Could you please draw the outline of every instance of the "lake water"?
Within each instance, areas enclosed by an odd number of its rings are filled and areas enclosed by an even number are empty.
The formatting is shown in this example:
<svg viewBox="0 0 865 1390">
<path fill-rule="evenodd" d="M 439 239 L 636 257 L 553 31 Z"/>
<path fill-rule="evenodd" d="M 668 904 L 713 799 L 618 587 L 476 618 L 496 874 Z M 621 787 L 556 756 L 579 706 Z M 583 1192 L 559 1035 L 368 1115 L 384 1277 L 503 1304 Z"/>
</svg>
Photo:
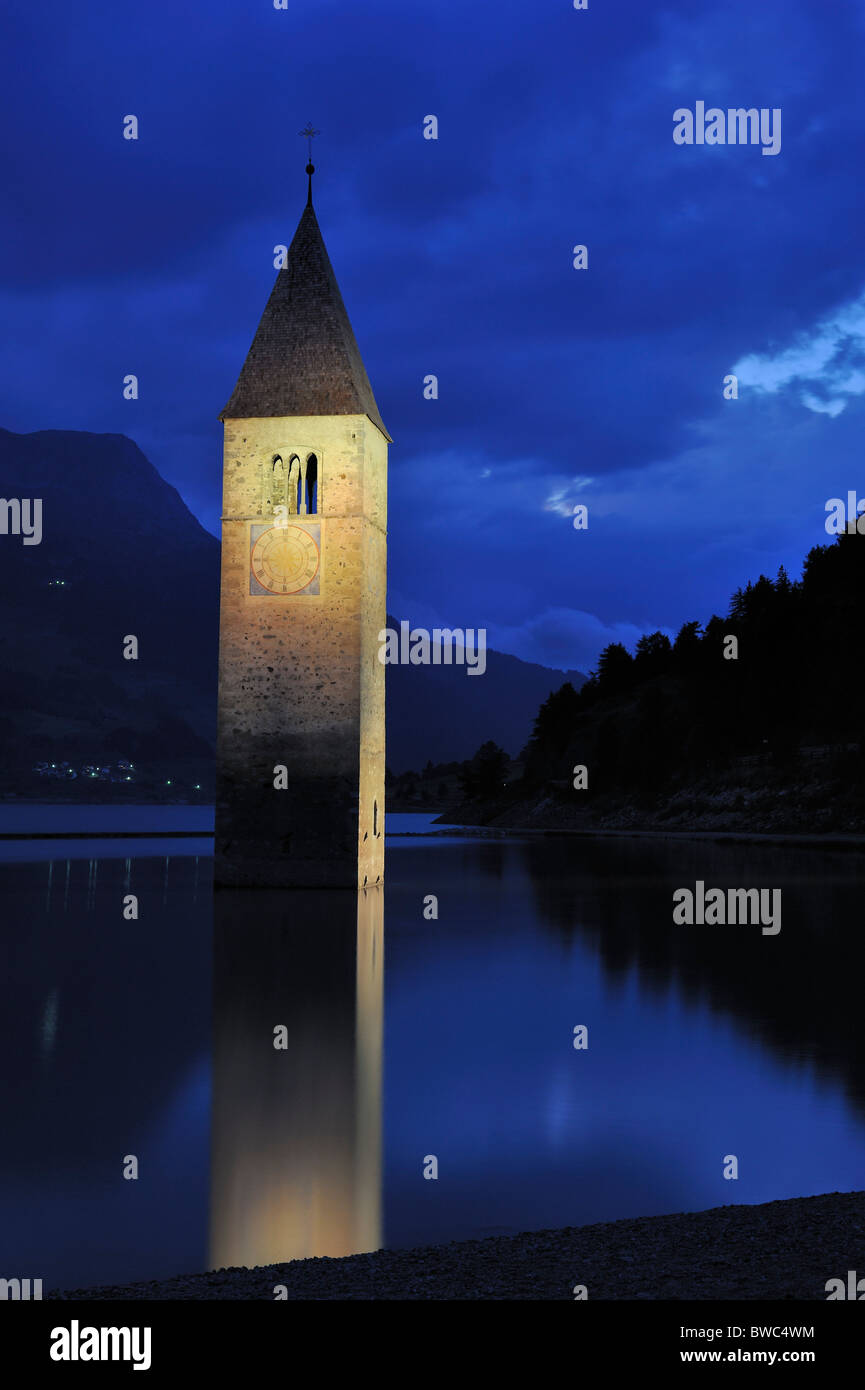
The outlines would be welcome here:
<svg viewBox="0 0 865 1390">
<path fill-rule="evenodd" d="M 41 1277 L 46 1288 L 156 1278 L 214 1267 L 431 1242 L 859 1188 L 865 1177 L 865 1077 L 861 1049 L 861 855 L 760 846 L 619 839 L 404 837 L 392 836 L 383 893 L 212 893 L 208 839 L 5 841 L 0 877 L 3 906 L 0 1035 L 4 1060 L 0 1276 Z M 754 927 L 679 927 L 671 923 L 672 890 L 700 879 L 710 886 L 781 887 L 784 925 L 775 938 Z M 737 1155 L 739 1179 L 723 1179 L 725 1155 Z M 588 1027 L 588 1049 L 574 1050 L 574 1027 Z M 138 897 L 138 920 L 123 918 L 128 894 Z M 200 830 L 200 808 L 165 808 L 190 812 L 189 829 Z M 394 816 L 391 831 L 425 823 Z M 137 1180 L 122 1177 L 132 1155 L 138 1162 Z M 431 895 L 437 899 L 437 920 L 423 915 Z M 423 1178 L 434 1156 L 439 1177 Z M 88 819 L 85 830 L 114 828 Z"/>
</svg>

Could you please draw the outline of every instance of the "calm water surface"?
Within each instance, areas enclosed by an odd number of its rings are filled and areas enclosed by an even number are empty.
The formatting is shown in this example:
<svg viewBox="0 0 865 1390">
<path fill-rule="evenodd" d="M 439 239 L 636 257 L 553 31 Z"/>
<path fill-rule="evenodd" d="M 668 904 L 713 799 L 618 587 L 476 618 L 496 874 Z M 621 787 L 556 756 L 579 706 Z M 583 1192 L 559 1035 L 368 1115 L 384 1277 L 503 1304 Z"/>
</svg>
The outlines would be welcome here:
<svg viewBox="0 0 865 1390">
<path fill-rule="evenodd" d="M 861 1043 L 860 855 L 646 840 L 464 839 L 390 839 L 384 893 L 211 893 L 210 840 L 2 842 L 2 978 L 3 1132 L 0 1204 L 0 1275 L 43 1278 L 45 1288 L 154 1278 L 215 1267 L 429 1242 L 857 1188 L 865 1186 L 865 1071 Z M 698 879 L 710 886 L 782 887 L 784 925 L 774 939 L 751 927 L 674 927 L 671 892 Z M 721 1177 L 726 1154 L 739 1157 L 739 1181 Z M 391 817 L 389 829 L 410 829 L 428 818 Z M 572 1048 L 577 1024 L 589 1027 L 589 1049 Z M 122 1179 L 127 1155 L 138 1157 L 139 1179 Z M 123 919 L 127 895 L 138 896 L 138 921 Z M 422 1177 L 429 1155 L 438 1158 L 438 1180 Z M 438 898 L 438 920 L 423 917 L 428 896 Z M 200 807 L 188 809 L 191 829 L 202 829 Z M 82 829 L 113 829 L 97 819 Z"/>
</svg>

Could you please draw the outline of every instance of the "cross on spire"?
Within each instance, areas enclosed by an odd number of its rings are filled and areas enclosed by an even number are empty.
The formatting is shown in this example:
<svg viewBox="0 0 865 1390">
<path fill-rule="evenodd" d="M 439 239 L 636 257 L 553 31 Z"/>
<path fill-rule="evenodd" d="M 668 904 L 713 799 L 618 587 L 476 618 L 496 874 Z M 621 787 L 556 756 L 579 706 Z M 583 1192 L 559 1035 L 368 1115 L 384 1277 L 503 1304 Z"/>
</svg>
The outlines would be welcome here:
<svg viewBox="0 0 865 1390">
<path fill-rule="evenodd" d="M 308 144 L 308 163 L 305 171 L 308 175 L 309 184 L 308 193 L 308 206 L 312 205 L 311 183 L 312 175 L 315 171 L 314 165 L 312 163 L 312 138 L 322 133 L 313 127 L 312 123 L 308 122 L 306 127 L 298 133 L 301 137 L 307 138 Z"/>
</svg>

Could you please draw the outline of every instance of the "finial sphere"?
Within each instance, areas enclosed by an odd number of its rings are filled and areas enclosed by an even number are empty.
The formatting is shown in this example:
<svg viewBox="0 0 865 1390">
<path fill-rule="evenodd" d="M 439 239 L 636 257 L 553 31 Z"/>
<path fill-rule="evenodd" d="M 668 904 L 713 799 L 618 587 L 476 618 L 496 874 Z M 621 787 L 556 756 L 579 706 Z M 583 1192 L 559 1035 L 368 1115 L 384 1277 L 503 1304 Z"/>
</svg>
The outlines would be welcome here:
<svg viewBox="0 0 865 1390">
<path fill-rule="evenodd" d="M 315 167 L 311 162 L 307 164 L 305 171 L 310 177 L 315 171 Z"/>
</svg>

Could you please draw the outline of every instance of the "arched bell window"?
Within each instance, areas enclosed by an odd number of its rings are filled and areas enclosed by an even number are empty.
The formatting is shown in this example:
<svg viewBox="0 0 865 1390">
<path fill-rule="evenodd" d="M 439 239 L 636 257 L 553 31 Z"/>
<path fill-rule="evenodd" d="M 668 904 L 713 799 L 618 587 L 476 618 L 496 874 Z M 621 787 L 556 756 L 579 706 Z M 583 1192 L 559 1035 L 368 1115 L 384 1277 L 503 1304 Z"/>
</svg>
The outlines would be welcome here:
<svg viewBox="0 0 865 1390">
<path fill-rule="evenodd" d="M 306 495 L 306 510 L 308 514 L 313 515 L 318 514 L 318 461 L 315 453 L 308 453 L 306 461 L 306 475 L 305 479 Z"/>
<path fill-rule="evenodd" d="M 277 506 L 285 507 L 287 515 L 317 515 L 320 510 L 320 477 L 318 456 L 314 452 L 306 450 L 284 452 L 268 454 L 262 463 L 261 488 L 261 516 L 266 519 L 273 517 Z"/>
<path fill-rule="evenodd" d="M 281 454 L 273 453 L 264 460 L 262 468 L 262 479 L 261 516 L 265 518 L 273 517 L 275 506 L 285 503 L 286 480 L 286 464 Z"/>
<path fill-rule="evenodd" d="M 287 496 L 288 514 L 297 515 L 300 509 L 301 477 L 301 461 L 298 454 L 294 453 L 290 456 L 287 483 Z"/>
</svg>

